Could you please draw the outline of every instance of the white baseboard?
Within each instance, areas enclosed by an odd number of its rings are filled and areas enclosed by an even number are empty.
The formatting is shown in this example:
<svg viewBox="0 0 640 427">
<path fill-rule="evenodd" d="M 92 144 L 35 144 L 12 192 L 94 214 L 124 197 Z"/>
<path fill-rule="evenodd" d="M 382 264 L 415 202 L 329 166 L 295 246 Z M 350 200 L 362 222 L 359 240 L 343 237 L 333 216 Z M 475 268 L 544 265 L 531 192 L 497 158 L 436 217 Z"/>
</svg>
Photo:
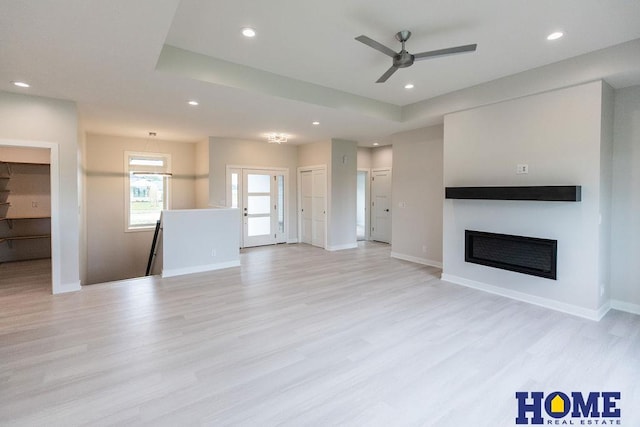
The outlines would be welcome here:
<svg viewBox="0 0 640 427">
<path fill-rule="evenodd" d="M 357 243 L 358 242 L 353 243 L 346 244 L 342 245 L 328 246 L 326 248 L 327 251 L 335 251 L 358 248 Z"/>
<path fill-rule="evenodd" d="M 240 266 L 240 260 L 236 260 L 234 261 L 230 261 L 212 264 L 202 265 L 190 267 L 181 268 L 173 269 L 162 269 L 162 278 L 174 277 L 174 276 L 204 272 L 211 271 Z"/>
<path fill-rule="evenodd" d="M 610 301 L 606 301 L 597 311 L 597 319 L 595 320 L 600 321 L 611 309 L 611 303 Z"/>
<path fill-rule="evenodd" d="M 59 294 L 71 292 L 75 292 L 81 290 L 81 283 L 82 282 L 78 281 L 77 282 L 67 283 L 62 284 L 56 289 L 52 289 L 52 294 Z"/>
<path fill-rule="evenodd" d="M 437 261 L 431 260 L 425 258 L 421 258 L 413 256 L 407 255 L 392 251 L 390 256 L 393 258 L 399 259 L 416 263 L 423 265 L 439 268 L 442 269 L 442 263 Z"/>
<path fill-rule="evenodd" d="M 616 310 L 623 311 L 634 314 L 639 315 L 640 315 L 640 305 L 617 300 L 611 300 L 611 308 Z"/>
<path fill-rule="evenodd" d="M 494 294 L 550 309 L 595 321 L 599 321 L 610 309 L 609 303 L 605 304 L 597 310 L 589 309 L 578 306 L 520 292 L 456 276 L 442 273 L 441 280 Z"/>
<path fill-rule="evenodd" d="M 297 238 L 293 239 L 288 239 L 286 243 L 289 244 L 295 244 L 299 243 Z"/>
</svg>

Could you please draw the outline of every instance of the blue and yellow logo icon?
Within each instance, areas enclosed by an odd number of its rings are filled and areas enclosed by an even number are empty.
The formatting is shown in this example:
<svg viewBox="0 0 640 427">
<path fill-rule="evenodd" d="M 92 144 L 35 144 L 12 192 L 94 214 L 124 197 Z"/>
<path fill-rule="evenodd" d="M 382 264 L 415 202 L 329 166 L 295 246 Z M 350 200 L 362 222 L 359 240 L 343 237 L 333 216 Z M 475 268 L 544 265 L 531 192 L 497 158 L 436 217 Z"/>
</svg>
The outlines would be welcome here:
<svg viewBox="0 0 640 427">
<path fill-rule="evenodd" d="M 621 396 L 621 392 L 590 392 L 586 394 L 579 392 L 572 392 L 568 394 L 558 391 L 546 395 L 542 392 L 516 392 L 516 397 L 518 404 L 518 415 L 515 420 L 517 425 L 559 424 L 573 424 L 573 420 L 588 420 L 589 425 L 594 422 L 598 425 L 621 425 L 621 411 L 618 406 Z M 565 420 L 559 420 L 569 416 L 569 422 Z M 551 418 L 545 420 L 545 415 Z"/>
</svg>

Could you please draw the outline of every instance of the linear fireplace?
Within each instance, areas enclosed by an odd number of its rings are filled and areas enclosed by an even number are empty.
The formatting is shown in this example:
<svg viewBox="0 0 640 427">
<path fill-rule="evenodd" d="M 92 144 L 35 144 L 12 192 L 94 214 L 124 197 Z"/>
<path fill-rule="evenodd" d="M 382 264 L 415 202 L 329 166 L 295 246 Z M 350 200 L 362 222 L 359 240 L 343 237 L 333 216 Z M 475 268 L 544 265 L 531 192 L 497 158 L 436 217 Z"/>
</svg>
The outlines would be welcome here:
<svg viewBox="0 0 640 427">
<path fill-rule="evenodd" d="M 499 234 L 469 230 L 465 230 L 465 261 L 478 264 L 517 272 L 556 280 L 557 248 L 557 240 L 553 240 L 521 236 Z"/>
</svg>

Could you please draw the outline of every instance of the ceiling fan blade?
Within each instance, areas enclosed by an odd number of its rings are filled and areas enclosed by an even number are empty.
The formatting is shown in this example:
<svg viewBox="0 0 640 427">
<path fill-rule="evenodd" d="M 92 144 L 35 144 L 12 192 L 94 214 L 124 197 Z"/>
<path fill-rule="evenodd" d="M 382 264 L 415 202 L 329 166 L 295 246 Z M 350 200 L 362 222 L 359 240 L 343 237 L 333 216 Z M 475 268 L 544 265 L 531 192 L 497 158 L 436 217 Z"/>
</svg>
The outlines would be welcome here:
<svg viewBox="0 0 640 427">
<path fill-rule="evenodd" d="M 395 66 L 391 66 L 376 82 L 377 83 L 383 83 L 399 68 Z"/>
<path fill-rule="evenodd" d="M 397 53 L 391 49 L 372 39 L 364 35 L 355 38 L 355 40 L 359 41 L 385 54 L 393 58 Z"/>
<path fill-rule="evenodd" d="M 420 60 L 425 59 L 462 53 L 475 51 L 478 44 L 468 44 L 470 45 L 465 45 L 454 47 L 436 50 L 414 54 L 414 60 Z"/>
</svg>

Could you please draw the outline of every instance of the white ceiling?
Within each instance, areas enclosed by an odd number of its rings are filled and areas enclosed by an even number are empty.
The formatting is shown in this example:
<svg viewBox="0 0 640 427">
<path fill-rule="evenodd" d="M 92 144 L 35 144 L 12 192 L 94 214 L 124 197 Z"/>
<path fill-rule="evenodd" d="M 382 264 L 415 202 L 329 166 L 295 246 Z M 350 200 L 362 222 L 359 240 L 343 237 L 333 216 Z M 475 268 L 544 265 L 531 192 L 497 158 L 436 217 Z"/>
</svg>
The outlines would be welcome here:
<svg viewBox="0 0 640 427">
<path fill-rule="evenodd" d="M 163 0 L 50 0 L 28 1 L 0 0 L 0 89 L 77 101 L 82 126 L 88 132 L 142 137 L 155 130 L 161 139 L 196 141 L 212 136 L 258 139 L 267 131 L 289 132 L 292 143 L 304 143 L 336 137 L 356 140 L 365 145 L 399 131 L 412 129 L 440 122 L 444 113 L 482 103 L 602 78 L 617 88 L 640 83 L 640 2 L 625 0 L 456 0 L 408 0 L 393 2 L 378 0 L 325 0 L 313 3 L 296 0 L 251 1 Z M 410 68 L 398 70 L 384 85 L 374 82 L 390 65 L 391 59 L 353 39 L 362 33 L 398 51 L 394 33 L 405 28 L 414 32 L 406 47 L 412 53 L 478 42 L 477 52 L 417 62 Z M 252 40 L 239 34 L 243 26 L 253 26 L 259 34 Z M 545 36 L 555 30 L 565 31 L 565 37 L 552 43 Z M 33 86 L 23 91 L 11 85 L 13 80 L 26 80 Z M 185 102 L 196 98 L 201 105 L 191 108 Z M 411 92 L 402 88 L 409 81 L 416 86 Z M 310 125 L 316 119 L 321 126 Z"/>
</svg>

